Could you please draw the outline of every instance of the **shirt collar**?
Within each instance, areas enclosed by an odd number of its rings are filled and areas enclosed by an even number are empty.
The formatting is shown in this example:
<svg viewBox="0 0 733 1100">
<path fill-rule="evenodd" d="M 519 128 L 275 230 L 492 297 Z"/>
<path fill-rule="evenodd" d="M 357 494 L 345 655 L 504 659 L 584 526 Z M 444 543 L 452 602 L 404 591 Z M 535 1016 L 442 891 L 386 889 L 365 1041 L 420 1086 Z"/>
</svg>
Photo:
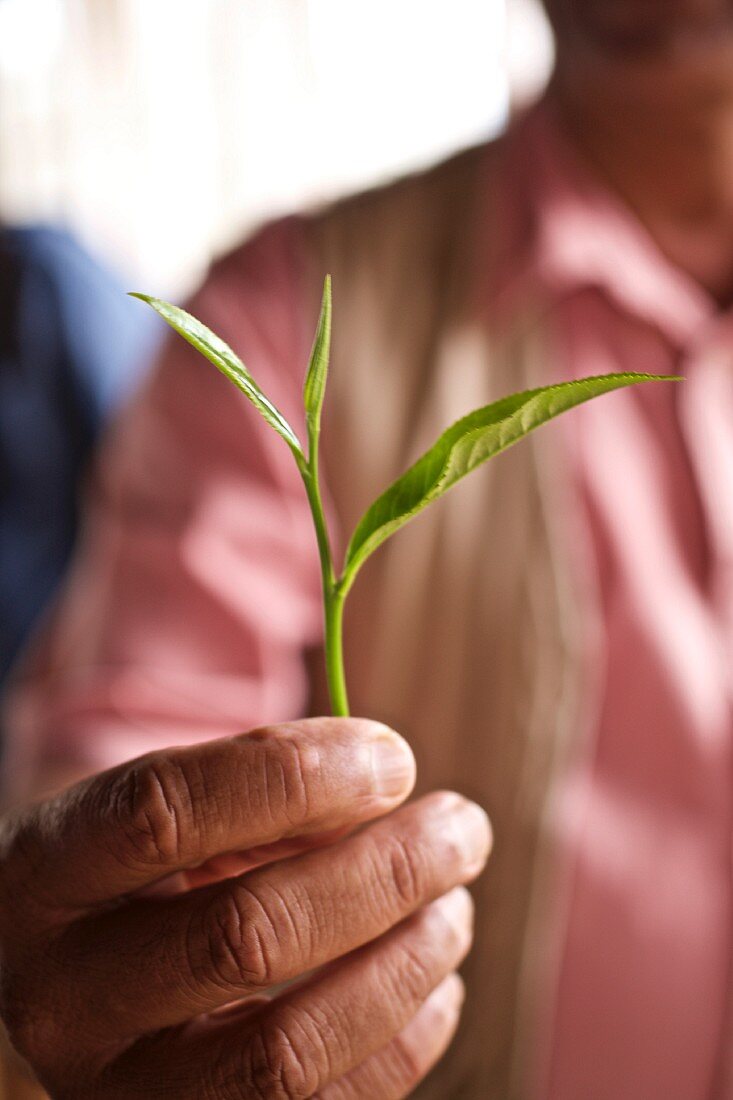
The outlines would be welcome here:
<svg viewBox="0 0 733 1100">
<path fill-rule="evenodd" d="M 564 135 L 551 104 L 545 99 L 516 121 L 506 138 L 499 183 L 499 217 L 493 223 L 499 236 L 495 253 L 497 275 L 492 285 L 492 302 L 501 310 L 517 308 L 529 293 L 553 303 L 575 292 L 592 287 L 600 289 L 625 313 L 647 321 L 681 349 L 690 344 L 713 319 L 717 311 L 713 298 L 688 275 L 673 265 L 664 255 L 634 213 L 602 184 Z"/>
</svg>

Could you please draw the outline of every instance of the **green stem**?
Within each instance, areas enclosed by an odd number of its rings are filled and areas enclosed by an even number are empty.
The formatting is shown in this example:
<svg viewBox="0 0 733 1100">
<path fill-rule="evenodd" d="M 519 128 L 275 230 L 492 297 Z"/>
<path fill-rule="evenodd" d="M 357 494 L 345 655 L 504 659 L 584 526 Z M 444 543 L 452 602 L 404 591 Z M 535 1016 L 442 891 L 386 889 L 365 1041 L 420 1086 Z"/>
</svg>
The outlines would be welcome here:
<svg viewBox="0 0 733 1100">
<path fill-rule="evenodd" d="M 309 424 L 309 458 L 298 463 L 305 487 L 314 523 L 321 567 L 324 610 L 326 672 L 332 712 L 334 716 L 349 717 L 349 708 L 343 661 L 343 611 L 345 595 L 336 577 L 327 526 L 320 491 L 318 471 L 318 429 Z"/>
<path fill-rule="evenodd" d="M 348 717 L 350 712 L 345 677 L 343 658 L 343 637 L 342 632 L 344 596 L 337 586 L 324 597 L 325 611 L 325 648 L 327 677 L 332 710 L 334 716 Z"/>
</svg>

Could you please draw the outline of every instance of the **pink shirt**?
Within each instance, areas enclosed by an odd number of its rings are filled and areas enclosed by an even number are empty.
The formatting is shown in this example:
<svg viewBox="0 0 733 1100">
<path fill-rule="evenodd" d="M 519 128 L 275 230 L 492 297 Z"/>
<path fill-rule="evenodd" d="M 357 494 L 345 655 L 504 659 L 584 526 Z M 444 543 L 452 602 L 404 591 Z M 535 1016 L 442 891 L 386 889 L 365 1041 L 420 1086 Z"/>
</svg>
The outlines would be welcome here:
<svg viewBox="0 0 733 1100">
<path fill-rule="evenodd" d="M 711 1100 L 733 1095 L 724 1065 L 733 924 L 731 878 L 733 606 L 733 315 L 721 316 L 700 287 L 668 263 L 628 209 L 602 189 L 563 141 L 549 114 L 531 116 L 514 139 L 510 177 L 513 264 L 504 291 L 518 309 L 529 286 L 546 299 L 565 376 L 629 370 L 684 374 L 685 383 L 637 387 L 584 407 L 570 424 L 578 481 L 587 507 L 595 578 L 602 612 L 597 725 L 558 794 L 555 827 L 569 867 L 565 929 L 540 1096 L 553 1100 Z"/>
<path fill-rule="evenodd" d="M 591 533 L 592 566 L 603 612 L 596 727 L 559 793 L 553 826 L 569 871 L 558 979 L 540 1026 L 546 1037 L 537 1094 L 545 1100 L 720 1100 L 724 1095 L 722 1056 L 731 950 L 731 688 L 733 621 L 733 319 L 720 317 L 705 294 L 666 262 L 636 221 L 575 162 L 547 112 L 538 111 L 515 130 L 507 163 L 507 264 L 500 289 L 502 308 L 521 311 L 529 294 L 543 298 L 566 376 L 621 370 L 685 373 L 687 382 L 626 390 L 574 413 L 569 439 Z M 97 478 L 86 549 L 72 576 L 62 615 L 37 659 L 34 683 L 14 703 L 13 777 L 95 770 L 166 743 L 198 740 L 299 713 L 308 700 L 303 651 L 320 636 L 319 580 L 309 517 L 290 455 L 273 433 L 250 418 L 246 439 L 232 389 L 176 339 L 168 343 L 157 372 L 106 449 Z M 288 416 L 299 424 L 300 375 L 310 337 L 298 293 L 301 247 L 297 220 L 267 228 L 252 244 L 220 263 L 191 308 L 238 348 Z"/>
</svg>

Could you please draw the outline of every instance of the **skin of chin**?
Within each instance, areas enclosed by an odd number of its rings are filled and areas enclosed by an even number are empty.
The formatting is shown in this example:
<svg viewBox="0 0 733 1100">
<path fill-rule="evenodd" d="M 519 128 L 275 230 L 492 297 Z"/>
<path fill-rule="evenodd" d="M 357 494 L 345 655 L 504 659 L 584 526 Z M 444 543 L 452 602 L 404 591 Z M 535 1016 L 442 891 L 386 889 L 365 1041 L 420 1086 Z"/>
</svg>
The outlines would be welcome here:
<svg viewBox="0 0 733 1100">
<path fill-rule="evenodd" d="M 683 46 L 702 46 L 720 42 L 720 35 L 733 37 L 733 0 L 613 0 L 545 0 L 545 6 L 557 36 L 567 41 L 584 42 L 598 52 L 606 54 L 654 54 L 665 53 Z"/>
</svg>

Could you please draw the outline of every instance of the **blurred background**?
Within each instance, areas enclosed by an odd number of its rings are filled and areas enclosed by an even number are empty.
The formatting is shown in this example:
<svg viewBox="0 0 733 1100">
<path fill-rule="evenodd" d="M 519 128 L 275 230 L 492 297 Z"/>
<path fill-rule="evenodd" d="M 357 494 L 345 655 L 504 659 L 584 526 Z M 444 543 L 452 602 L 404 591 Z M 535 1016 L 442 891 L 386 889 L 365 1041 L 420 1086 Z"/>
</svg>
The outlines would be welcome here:
<svg viewBox="0 0 733 1100">
<path fill-rule="evenodd" d="M 181 301 L 201 278 L 212 258 L 245 237 L 260 221 L 416 169 L 501 130 L 513 109 L 538 94 L 553 62 L 550 33 L 536 0 L 362 0 L 0 0 L 0 689 L 65 574 L 77 535 L 83 486 L 100 434 L 149 368 L 159 329 L 122 291 L 133 288 Z"/>
<path fill-rule="evenodd" d="M 189 290 L 209 261 L 264 217 L 376 181 L 433 160 L 501 128 L 512 105 L 528 99 L 543 85 L 551 59 L 550 34 L 533 0 L 331 0 L 0 0 L 0 215 L 7 223 L 47 221 L 71 229 L 93 253 L 106 259 L 133 286 L 176 296 Z"/>
</svg>

